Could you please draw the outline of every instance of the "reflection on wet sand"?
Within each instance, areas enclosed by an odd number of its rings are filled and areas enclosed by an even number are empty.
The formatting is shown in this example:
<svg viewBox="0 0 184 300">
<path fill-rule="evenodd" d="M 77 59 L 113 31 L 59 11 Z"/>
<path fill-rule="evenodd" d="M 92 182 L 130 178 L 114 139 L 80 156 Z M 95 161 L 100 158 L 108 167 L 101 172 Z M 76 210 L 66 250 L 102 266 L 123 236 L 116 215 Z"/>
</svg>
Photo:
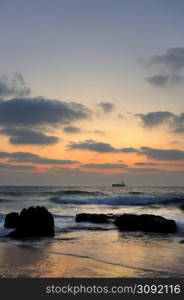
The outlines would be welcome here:
<svg viewBox="0 0 184 300">
<path fill-rule="evenodd" d="M 27 247 L 11 246 L 4 248 L 0 249 L 0 277 L 15 277 L 13 278 L 32 277 L 44 278 L 53 277 L 100 277 L 115 277 L 121 274 L 122 277 L 130 271 L 128 269 L 116 266 L 111 266 L 88 259 L 76 257 L 55 254 L 29 248 Z M 132 278 L 134 271 L 129 272 Z"/>
<path fill-rule="evenodd" d="M 61 234 L 61 238 L 51 239 L 46 239 L 34 241 L 18 242 L 13 244 L 3 243 L 5 247 L 0 247 L 0 277 L 94 277 L 184 277 L 184 273 L 181 273 L 181 263 L 184 263 L 183 254 L 184 249 L 182 244 L 179 244 L 177 237 L 156 235 L 145 235 L 142 233 L 120 233 L 116 231 L 100 232 L 90 232 L 80 231 L 80 232 Z"/>
</svg>

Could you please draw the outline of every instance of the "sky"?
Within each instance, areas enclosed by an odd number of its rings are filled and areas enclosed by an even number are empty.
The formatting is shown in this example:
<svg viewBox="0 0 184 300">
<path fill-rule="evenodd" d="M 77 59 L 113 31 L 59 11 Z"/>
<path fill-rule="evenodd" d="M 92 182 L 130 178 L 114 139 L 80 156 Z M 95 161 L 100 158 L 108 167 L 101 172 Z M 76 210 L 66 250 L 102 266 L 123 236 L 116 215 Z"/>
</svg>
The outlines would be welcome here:
<svg viewBox="0 0 184 300">
<path fill-rule="evenodd" d="M 18 0 L 0 0 L 0 7 L 0 142 L 0 185 L 106 185 L 123 180 L 129 185 L 184 185 L 184 100 L 184 21 L 183 16 L 184 4 L 183 0 L 92 0 L 34 0 L 30 1 Z"/>
</svg>

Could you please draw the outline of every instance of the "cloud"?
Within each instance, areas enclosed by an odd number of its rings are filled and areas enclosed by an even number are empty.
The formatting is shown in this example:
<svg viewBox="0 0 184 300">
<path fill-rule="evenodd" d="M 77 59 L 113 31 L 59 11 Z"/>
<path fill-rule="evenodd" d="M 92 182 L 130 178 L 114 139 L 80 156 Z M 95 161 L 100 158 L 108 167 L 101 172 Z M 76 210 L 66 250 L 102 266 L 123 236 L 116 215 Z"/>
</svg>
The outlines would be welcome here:
<svg viewBox="0 0 184 300">
<path fill-rule="evenodd" d="M 108 102 L 102 102 L 98 103 L 98 106 L 102 109 L 104 113 L 110 113 L 115 107 L 116 106 L 112 103 Z"/>
<path fill-rule="evenodd" d="M 76 102 L 66 102 L 58 100 L 48 99 L 41 97 L 28 97 L 30 93 L 30 89 L 26 85 L 24 79 L 21 74 L 16 73 L 11 80 L 6 76 L 0 77 L 0 133 L 9 136 L 9 141 L 11 144 L 34 145 L 49 145 L 57 143 L 59 140 L 57 136 L 44 134 L 44 132 L 55 128 L 56 126 L 67 125 L 64 130 L 69 133 L 79 133 L 80 129 L 73 126 L 68 126 L 71 122 L 79 120 L 85 120 L 91 117 L 92 111 L 86 107 L 86 106 Z"/>
<path fill-rule="evenodd" d="M 99 142 L 98 142 L 94 140 L 90 139 L 82 142 L 70 142 L 67 146 L 68 149 L 71 150 L 84 150 L 101 153 L 128 153 L 135 152 L 137 151 L 133 148 L 123 148 L 121 149 L 115 148 L 111 145 L 109 143 Z"/>
<path fill-rule="evenodd" d="M 63 165 L 69 165 L 78 163 L 77 161 L 69 160 L 52 159 L 44 157 L 39 156 L 39 155 L 27 152 L 15 152 L 11 153 L 7 152 L 0 152 L 0 158 L 4 159 L 7 158 L 9 162 L 27 162 L 37 164 L 44 164 Z"/>
<path fill-rule="evenodd" d="M 180 84 L 183 83 L 183 77 L 181 75 L 177 74 L 169 74 L 165 75 L 159 75 L 151 76 L 146 78 L 146 81 L 155 86 L 159 86 L 161 87 L 165 86 L 169 84 L 170 85 Z"/>
<path fill-rule="evenodd" d="M 176 133 L 183 134 L 184 132 L 184 113 L 179 114 L 181 115 L 175 115 L 174 120 L 174 125 L 173 132 Z"/>
<path fill-rule="evenodd" d="M 111 145 L 107 143 L 102 142 L 98 142 L 94 140 L 86 140 L 82 142 L 70 142 L 66 147 L 70 150 L 83 150 L 95 152 L 100 153 L 129 153 L 136 153 L 139 155 L 144 155 L 149 159 L 168 161 L 179 161 L 184 160 L 184 151 L 175 149 L 160 149 L 148 147 L 144 146 L 139 149 L 133 148 L 115 148 Z"/>
<path fill-rule="evenodd" d="M 135 116 L 140 118 L 143 124 L 143 126 L 152 128 L 161 125 L 167 125 L 170 129 L 170 131 L 171 133 L 182 134 L 184 133 L 184 113 L 179 114 L 179 115 L 172 113 L 168 111 L 157 111 L 155 112 L 149 112 L 145 114 L 136 114 Z"/>
<path fill-rule="evenodd" d="M 43 133 L 37 131 L 26 129 L 6 128 L 4 128 L 0 130 L 0 134 L 4 134 L 5 135 L 10 136 L 9 141 L 12 144 L 16 145 L 20 144 L 27 145 L 49 145 L 57 143 L 59 140 L 57 137 L 53 136 L 48 136 Z"/>
<path fill-rule="evenodd" d="M 94 130 L 95 135 L 96 134 L 103 135 L 106 133 L 104 131 L 100 130 Z"/>
<path fill-rule="evenodd" d="M 97 152 L 102 153 L 115 153 L 119 152 L 118 149 L 115 148 L 110 145 L 111 144 L 101 142 L 97 142 L 93 140 L 87 140 L 83 142 L 78 142 L 78 143 L 73 142 L 69 143 L 67 147 L 68 147 L 69 150 L 85 150 Z"/>
<path fill-rule="evenodd" d="M 164 122 L 168 122 L 170 120 L 174 120 L 172 119 L 176 116 L 174 114 L 168 111 L 157 111 L 155 112 L 150 112 L 146 114 L 135 114 L 135 116 L 140 118 L 142 121 L 144 126 L 147 127 L 154 127 L 166 123 Z"/>
<path fill-rule="evenodd" d="M 126 168 L 129 166 L 125 164 L 108 163 L 102 163 L 104 164 L 83 164 L 79 166 L 81 167 L 88 168 L 97 169 L 106 170 L 115 169 L 119 169 Z"/>
<path fill-rule="evenodd" d="M 2 76 L 0 79 L 0 98 L 5 99 L 3 98 L 10 97 L 22 97 L 27 96 L 30 94 L 30 90 L 26 85 L 25 81 L 23 77 L 20 73 L 15 73 L 12 78 L 8 78 L 7 76 Z"/>
<path fill-rule="evenodd" d="M 11 127 L 11 126 L 26 127 L 35 127 L 48 125 L 49 126 L 54 126 L 63 124 L 67 124 L 75 120 L 87 119 L 91 112 L 87 107 L 81 104 L 73 102 L 68 103 L 63 101 L 47 99 L 40 97 L 33 98 L 16 98 L 6 101 L 0 102 L 0 126 Z"/>
<path fill-rule="evenodd" d="M 176 140 L 172 140 L 171 142 L 170 140 L 170 144 L 180 144 L 180 141 Z"/>
<path fill-rule="evenodd" d="M 159 165 L 159 163 L 147 162 L 138 162 L 134 164 L 137 166 L 154 166 Z"/>
<path fill-rule="evenodd" d="M 124 118 L 123 114 L 120 113 L 116 116 L 120 119 L 124 119 Z"/>
<path fill-rule="evenodd" d="M 94 130 L 87 130 L 86 133 L 87 133 L 91 135 L 91 134 L 104 135 L 106 134 L 105 131 L 99 130 L 100 129 L 96 129 Z"/>
<path fill-rule="evenodd" d="M 127 147 L 129 148 L 124 148 L 120 149 L 120 152 L 125 153 L 136 153 L 137 151 L 138 150 L 132 147 Z"/>
<path fill-rule="evenodd" d="M 160 172 L 168 172 L 168 171 L 163 169 L 157 168 L 129 168 L 128 171 L 131 172 L 136 172 L 140 173 L 145 172 L 145 173 Z"/>
<path fill-rule="evenodd" d="M 164 162 L 139 162 L 135 163 L 135 166 L 160 166 L 175 167 L 184 167 L 184 162 L 177 162 L 173 161 L 175 162 L 162 163 Z"/>
<path fill-rule="evenodd" d="M 64 129 L 63 129 L 65 133 L 72 133 L 77 134 L 81 132 L 80 128 L 73 126 L 66 126 L 68 127 L 64 127 Z"/>
<path fill-rule="evenodd" d="M 17 72 L 11 80 L 5 76 L 0 79 L 0 134 L 7 135 L 10 143 L 16 145 L 20 144 L 25 145 L 49 145 L 56 144 L 59 140 L 59 138 L 53 135 L 48 135 L 44 133 L 44 131 L 62 125 L 67 125 L 74 121 L 83 120 L 90 118 L 92 111 L 82 104 L 74 102 L 66 102 L 57 100 L 47 99 L 43 97 L 27 97 L 30 93 L 30 91 L 25 84 L 24 78 Z M 64 130 L 69 133 L 79 133 L 80 129 L 73 126 L 66 126 Z M 12 99 L 6 99 L 10 97 Z"/>
<path fill-rule="evenodd" d="M 0 169 L 16 170 L 20 170 L 24 171 L 27 170 L 25 171 L 30 170 L 35 170 L 37 169 L 33 166 L 16 165 L 13 165 L 0 163 Z"/>
<path fill-rule="evenodd" d="M 172 149 L 161 149 L 146 147 L 141 147 L 141 148 L 138 153 L 146 155 L 147 158 L 152 159 L 167 161 L 177 161 L 184 160 L 184 151 L 180 150 Z"/>
<path fill-rule="evenodd" d="M 169 70 L 174 71 L 179 71 L 183 69 L 184 67 L 184 47 L 175 47 L 171 48 L 168 48 L 165 53 L 164 53 L 160 55 L 155 55 L 151 57 L 150 62 L 153 65 L 160 65 Z"/>
<path fill-rule="evenodd" d="M 153 76 L 149 76 L 145 78 L 146 81 L 151 84 L 158 87 L 170 86 L 178 84 L 182 84 L 183 86 L 184 79 L 183 81 L 183 77 L 180 73 L 184 68 L 184 47 L 172 47 L 174 48 L 170 48 L 166 49 L 165 53 L 157 55 L 152 56 L 149 60 L 149 65 L 152 66 L 156 67 L 158 74 L 157 74 Z"/>
<path fill-rule="evenodd" d="M 174 133 L 183 134 L 184 132 L 184 126 L 183 125 L 179 127 L 178 127 L 173 130 Z"/>
</svg>

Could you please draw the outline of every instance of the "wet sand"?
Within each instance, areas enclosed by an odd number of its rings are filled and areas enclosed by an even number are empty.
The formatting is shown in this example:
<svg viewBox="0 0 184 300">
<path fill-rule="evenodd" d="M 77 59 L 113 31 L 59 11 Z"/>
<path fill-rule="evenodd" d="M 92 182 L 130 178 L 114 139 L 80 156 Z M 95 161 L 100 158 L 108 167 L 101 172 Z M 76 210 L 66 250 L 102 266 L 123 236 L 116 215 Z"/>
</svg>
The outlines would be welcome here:
<svg viewBox="0 0 184 300">
<path fill-rule="evenodd" d="M 92 259 L 63 255 L 54 254 L 38 250 L 34 250 L 27 248 L 23 246 L 18 248 L 16 247 L 10 246 L 0 250 L 0 277 L 13 278 L 57 278 L 62 278 L 60 277 L 69 278 L 74 277 L 79 278 L 86 277 L 119 277 L 120 273 L 122 277 L 134 277 L 135 271 L 128 268 L 124 268 L 119 266 L 113 266 L 108 264 L 95 261 Z M 137 275 L 144 276 L 144 272 L 139 271 Z"/>
<path fill-rule="evenodd" d="M 62 234 L 60 238 L 51 239 L 19 241 L 4 242 L 0 242 L 0 277 L 13 278 L 11 277 L 20 278 L 24 277 L 33 278 L 53 278 L 62 277 L 69 278 L 73 277 L 80 278 L 88 277 L 93 278 L 104 277 L 102 278 L 113 277 L 135 278 L 142 277 L 184 277 L 184 272 L 180 272 L 180 264 L 183 263 L 183 256 L 184 248 L 183 244 L 179 244 L 179 239 L 173 240 L 173 236 L 167 236 L 164 238 L 160 236 L 144 236 L 125 234 L 123 236 L 116 231 L 110 231 L 108 232 L 81 232 Z"/>
</svg>

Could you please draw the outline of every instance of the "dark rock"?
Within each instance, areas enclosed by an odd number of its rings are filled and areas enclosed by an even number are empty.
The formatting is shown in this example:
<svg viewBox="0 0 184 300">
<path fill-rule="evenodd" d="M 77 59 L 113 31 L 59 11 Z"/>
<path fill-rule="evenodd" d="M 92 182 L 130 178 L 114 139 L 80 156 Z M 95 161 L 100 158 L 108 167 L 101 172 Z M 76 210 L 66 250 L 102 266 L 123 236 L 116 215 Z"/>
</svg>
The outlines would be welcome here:
<svg viewBox="0 0 184 300">
<path fill-rule="evenodd" d="M 7 214 L 5 218 L 4 226 L 8 228 L 16 228 L 18 226 L 19 222 L 19 214 L 20 213 L 14 212 Z"/>
<path fill-rule="evenodd" d="M 19 222 L 17 227 L 13 232 L 9 233 L 8 237 L 16 238 L 37 237 L 55 236 L 54 235 L 54 219 L 51 213 L 44 207 L 36 206 L 38 207 L 30 207 L 27 209 L 24 208 L 20 213 Z"/>
<path fill-rule="evenodd" d="M 184 210 L 184 205 L 183 203 L 180 207 L 181 210 Z"/>
<path fill-rule="evenodd" d="M 84 222 L 101 223 L 108 223 L 110 219 L 113 219 L 114 217 L 113 215 L 99 214 L 82 213 L 81 214 L 77 214 L 76 217 L 76 222 Z"/>
<path fill-rule="evenodd" d="M 140 215 L 140 218 L 142 223 L 142 227 L 144 231 L 153 232 L 170 233 L 172 233 L 176 232 L 177 228 L 177 226 L 174 220 L 167 219 L 161 216 L 154 215 L 150 215 L 142 214 L 144 215 Z"/>
<path fill-rule="evenodd" d="M 164 217 L 155 215 L 147 214 L 138 215 L 130 214 L 124 214 L 118 217 L 117 217 L 114 223 L 120 230 L 129 231 L 140 231 L 149 232 L 168 233 L 172 233 L 176 232 L 177 228 L 177 226 L 174 220 L 165 219 Z"/>
<path fill-rule="evenodd" d="M 121 230 L 128 231 L 132 231 L 141 230 L 141 222 L 139 216 L 134 214 L 124 214 L 116 218 L 115 222 L 114 222 L 117 227 Z"/>
</svg>

